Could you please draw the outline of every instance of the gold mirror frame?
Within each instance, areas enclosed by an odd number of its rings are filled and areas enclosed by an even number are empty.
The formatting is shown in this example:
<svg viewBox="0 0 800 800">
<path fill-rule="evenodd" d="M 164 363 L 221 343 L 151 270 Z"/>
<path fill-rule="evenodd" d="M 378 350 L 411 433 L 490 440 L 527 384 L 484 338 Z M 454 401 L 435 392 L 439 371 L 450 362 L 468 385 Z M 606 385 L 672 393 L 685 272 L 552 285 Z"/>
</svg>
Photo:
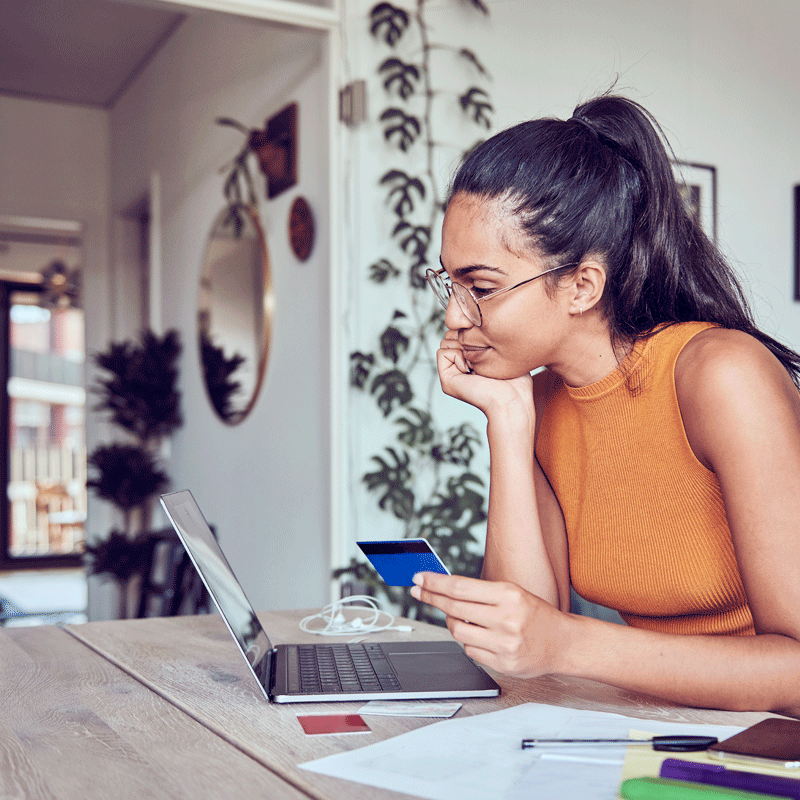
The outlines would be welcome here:
<svg viewBox="0 0 800 800">
<path fill-rule="evenodd" d="M 210 403 L 219 418 L 226 424 L 235 425 L 244 420 L 255 405 L 264 379 L 269 352 L 274 304 L 270 264 L 266 240 L 257 211 L 248 205 L 235 203 L 227 206 L 218 214 L 210 230 L 202 263 L 198 304 L 198 344 L 202 377 Z"/>
</svg>

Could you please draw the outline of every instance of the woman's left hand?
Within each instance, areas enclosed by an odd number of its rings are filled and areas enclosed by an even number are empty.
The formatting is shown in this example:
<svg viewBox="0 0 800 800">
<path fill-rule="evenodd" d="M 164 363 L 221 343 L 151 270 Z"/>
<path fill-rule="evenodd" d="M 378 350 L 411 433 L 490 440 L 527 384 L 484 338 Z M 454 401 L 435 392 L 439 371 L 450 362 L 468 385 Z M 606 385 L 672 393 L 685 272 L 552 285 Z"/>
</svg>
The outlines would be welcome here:
<svg viewBox="0 0 800 800">
<path fill-rule="evenodd" d="M 464 646 L 467 655 L 489 668 L 504 674 L 527 678 L 560 671 L 558 667 L 566 640 L 567 616 L 550 604 L 513 583 L 488 581 L 426 572 L 417 574 L 414 579 L 416 584 L 411 590 L 412 596 L 441 610 L 447 615 L 447 626 L 454 638 Z"/>
</svg>

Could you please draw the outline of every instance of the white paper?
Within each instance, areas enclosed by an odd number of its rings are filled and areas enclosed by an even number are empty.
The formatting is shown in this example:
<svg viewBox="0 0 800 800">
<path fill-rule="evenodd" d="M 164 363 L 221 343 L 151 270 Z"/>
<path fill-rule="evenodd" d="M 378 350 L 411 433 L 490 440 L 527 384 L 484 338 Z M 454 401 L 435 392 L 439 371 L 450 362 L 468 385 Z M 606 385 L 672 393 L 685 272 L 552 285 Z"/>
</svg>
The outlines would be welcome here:
<svg viewBox="0 0 800 800">
<path fill-rule="evenodd" d="M 631 727 L 646 729 L 655 735 L 690 733 L 726 738 L 743 728 L 645 721 L 620 715 L 529 703 L 495 712 L 438 722 L 372 745 L 305 763 L 301 767 L 315 772 L 434 800 L 522 800 L 579 797 L 583 800 L 610 800 L 617 795 L 623 765 L 579 763 L 540 758 L 530 750 L 521 750 L 522 738 L 626 738 Z M 564 749 L 573 758 L 584 754 L 587 759 L 614 757 L 607 749 Z"/>
</svg>

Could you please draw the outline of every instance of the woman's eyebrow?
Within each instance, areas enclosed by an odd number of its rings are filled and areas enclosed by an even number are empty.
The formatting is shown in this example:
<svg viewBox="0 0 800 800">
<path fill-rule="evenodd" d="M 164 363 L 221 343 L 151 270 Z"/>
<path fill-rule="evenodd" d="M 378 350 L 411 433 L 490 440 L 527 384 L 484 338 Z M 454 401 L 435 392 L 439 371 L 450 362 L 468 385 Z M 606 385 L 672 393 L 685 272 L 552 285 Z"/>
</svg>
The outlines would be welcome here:
<svg viewBox="0 0 800 800">
<path fill-rule="evenodd" d="M 508 275 L 501 269 L 483 264 L 474 264 L 456 268 L 453 272 L 454 275 L 458 277 L 462 277 L 477 271 L 486 271 L 496 273 L 504 276 Z M 439 262 L 442 267 L 446 269 L 440 255 Z"/>
</svg>

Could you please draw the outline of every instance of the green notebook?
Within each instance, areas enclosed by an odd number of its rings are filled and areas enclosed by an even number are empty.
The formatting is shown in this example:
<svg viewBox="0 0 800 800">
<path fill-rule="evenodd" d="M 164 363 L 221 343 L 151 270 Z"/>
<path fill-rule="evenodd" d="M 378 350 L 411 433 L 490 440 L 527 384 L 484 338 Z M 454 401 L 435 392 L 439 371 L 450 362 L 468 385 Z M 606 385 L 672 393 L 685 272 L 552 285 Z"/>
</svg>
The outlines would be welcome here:
<svg viewBox="0 0 800 800">
<path fill-rule="evenodd" d="M 621 796 L 627 800 L 775 800 L 775 796 L 753 792 L 684 781 L 660 778 L 637 778 L 623 781 L 620 790 Z"/>
</svg>

